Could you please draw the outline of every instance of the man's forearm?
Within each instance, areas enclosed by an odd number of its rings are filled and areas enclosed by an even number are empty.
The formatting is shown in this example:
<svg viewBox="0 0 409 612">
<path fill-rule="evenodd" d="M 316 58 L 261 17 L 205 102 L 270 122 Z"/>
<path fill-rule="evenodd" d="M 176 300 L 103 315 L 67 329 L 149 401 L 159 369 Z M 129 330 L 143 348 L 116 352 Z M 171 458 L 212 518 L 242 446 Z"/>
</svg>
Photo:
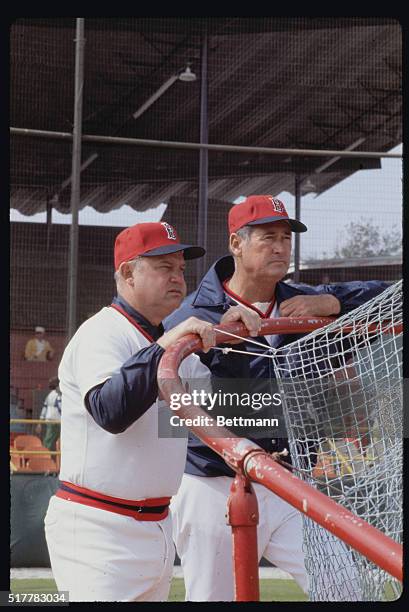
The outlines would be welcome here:
<svg viewBox="0 0 409 612">
<path fill-rule="evenodd" d="M 390 283 L 382 281 L 373 280 L 369 281 L 354 281 L 323 286 L 328 291 L 339 300 L 341 307 L 339 314 L 343 315 L 355 309 L 381 293 L 388 287 L 390 286 Z"/>
</svg>

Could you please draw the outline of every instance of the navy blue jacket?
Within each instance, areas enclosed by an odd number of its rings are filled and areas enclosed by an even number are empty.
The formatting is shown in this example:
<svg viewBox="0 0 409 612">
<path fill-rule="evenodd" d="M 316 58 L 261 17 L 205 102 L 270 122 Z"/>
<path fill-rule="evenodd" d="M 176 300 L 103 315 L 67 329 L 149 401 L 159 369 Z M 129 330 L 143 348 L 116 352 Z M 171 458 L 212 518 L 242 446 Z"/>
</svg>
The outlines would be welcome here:
<svg viewBox="0 0 409 612">
<path fill-rule="evenodd" d="M 227 309 L 236 304 L 225 292 L 222 283 L 234 274 L 234 261 L 232 256 L 225 256 L 217 261 L 209 270 L 202 280 L 197 290 L 188 296 L 177 310 L 164 320 L 165 331 L 170 329 L 187 318 L 193 316 L 217 324 Z M 326 293 L 334 295 L 340 302 L 341 306 L 340 316 L 354 309 L 380 293 L 390 285 L 383 281 L 352 282 L 318 286 L 314 287 L 303 284 L 289 284 L 279 281 L 276 286 L 275 297 L 278 306 L 285 300 L 298 295 L 317 295 Z M 200 359 L 211 371 L 215 378 L 275 378 L 271 360 L 261 356 L 264 350 L 248 343 L 248 349 L 254 352 L 260 352 L 260 356 L 245 356 L 235 353 L 225 355 L 220 351 L 198 352 Z M 205 445 L 190 432 L 185 473 L 203 476 L 219 476 L 223 475 L 234 476 L 234 472 L 230 469 L 220 456 Z M 288 447 L 287 439 L 251 438 L 268 452 L 279 451 Z M 274 346 L 278 348 L 290 343 L 307 334 L 297 335 L 275 335 Z M 271 345 L 262 337 L 252 339 L 265 344 L 267 348 Z M 245 344 L 235 348 L 247 348 Z"/>
</svg>

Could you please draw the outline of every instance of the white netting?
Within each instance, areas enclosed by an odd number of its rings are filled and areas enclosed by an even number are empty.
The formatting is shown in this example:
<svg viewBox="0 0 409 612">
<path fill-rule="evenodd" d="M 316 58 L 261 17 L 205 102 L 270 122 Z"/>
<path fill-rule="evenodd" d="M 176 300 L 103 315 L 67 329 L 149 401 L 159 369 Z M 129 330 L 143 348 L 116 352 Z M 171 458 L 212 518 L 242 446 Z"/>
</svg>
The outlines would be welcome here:
<svg viewBox="0 0 409 612">
<path fill-rule="evenodd" d="M 377 297 L 326 327 L 276 351 L 273 356 L 276 373 L 284 403 L 284 413 L 294 465 L 304 479 L 395 540 L 401 543 L 402 529 L 402 331 L 402 283 L 398 282 Z M 315 601 L 378 601 L 395 599 L 401 594 L 401 585 L 378 567 L 308 518 L 304 516 L 304 543 L 307 570 L 310 577 L 310 600 Z"/>
</svg>

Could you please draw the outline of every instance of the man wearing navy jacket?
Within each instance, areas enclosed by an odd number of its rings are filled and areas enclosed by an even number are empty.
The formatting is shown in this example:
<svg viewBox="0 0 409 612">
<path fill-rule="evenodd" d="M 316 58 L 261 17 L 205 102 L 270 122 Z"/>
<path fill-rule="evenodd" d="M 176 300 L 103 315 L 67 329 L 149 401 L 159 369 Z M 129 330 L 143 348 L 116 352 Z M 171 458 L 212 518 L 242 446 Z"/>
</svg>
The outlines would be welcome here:
<svg viewBox="0 0 409 612">
<path fill-rule="evenodd" d="M 224 313 L 234 306 L 240 305 L 258 313 L 261 318 L 312 316 L 338 316 L 350 311 L 384 290 L 388 285 L 379 281 L 354 282 L 313 287 L 300 284 L 287 284 L 282 281 L 289 268 L 293 232 L 304 232 L 308 228 L 299 221 L 288 217 L 284 204 L 275 197 L 263 195 L 252 195 L 243 202 L 232 207 L 229 213 L 229 248 L 231 255 L 219 259 L 204 276 L 197 290 L 186 298 L 180 307 L 164 321 L 165 329 L 169 329 L 192 315 L 215 324 L 219 323 Z M 171 505 L 174 518 L 174 537 L 178 554 L 183 567 L 187 601 L 232 601 L 234 595 L 231 532 L 225 518 L 227 499 L 234 474 L 221 457 L 190 433 L 185 471 L 180 489 Z M 253 483 L 259 506 L 258 547 L 259 559 L 263 556 L 276 566 L 290 573 L 304 591 L 308 592 L 308 580 L 305 569 L 302 547 L 302 519 L 300 513 L 261 485 Z M 225 355 L 218 350 L 199 354 L 200 358 L 216 378 L 275 378 L 270 359 L 263 357 L 263 350 L 248 344 L 248 349 L 261 356 Z M 279 452 L 288 447 L 287 439 L 256 436 L 254 440 L 268 452 Z M 254 339 L 268 346 L 281 347 L 306 334 L 296 335 L 273 335 Z M 359 586 L 345 584 L 343 600 L 359 600 Z"/>
</svg>

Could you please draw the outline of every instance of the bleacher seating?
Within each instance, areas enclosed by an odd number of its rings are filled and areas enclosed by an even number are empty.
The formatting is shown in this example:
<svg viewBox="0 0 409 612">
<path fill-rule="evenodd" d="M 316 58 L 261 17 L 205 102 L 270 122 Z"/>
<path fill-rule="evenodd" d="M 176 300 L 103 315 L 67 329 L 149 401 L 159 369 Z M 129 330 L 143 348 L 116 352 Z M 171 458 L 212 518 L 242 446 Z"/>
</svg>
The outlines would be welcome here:
<svg viewBox="0 0 409 612">
<path fill-rule="evenodd" d="M 47 333 L 47 338 L 52 345 L 55 351 L 53 360 L 44 362 L 32 362 L 24 360 L 24 350 L 27 340 L 32 336 L 32 332 L 28 331 L 17 331 L 15 330 L 11 332 L 11 353 L 10 357 L 11 365 L 11 382 L 14 389 L 23 405 L 26 417 L 30 418 L 33 413 L 33 392 L 36 390 L 48 390 L 48 382 L 50 377 L 57 375 L 58 367 L 63 352 L 65 347 L 66 339 L 65 334 L 61 333 Z"/>
<path fill-rule="evenodd" d="M 24 434 L 16 437 L 14 441 L 14 449 L 21 450 L 32 447 L 43 447 L 41 439 L 37 435 Z"/>
<path fill-rule="evenodd" d="M 41 456 L 31 456 L 28 461 L 27 465 L 24 469 L 24 471 L 39 472 L 58 472 L 57 466 L 54 460 L 50 458 L 48 458 Z"/>
<path fill-rule="evenodd" d="M 18 390 L 14 387 L 10 386 L 10 419 L 24 419 L 26 416 L 22 401 L 18 395 Z M 18 435 L 27 432 L 27 426 L 23 423 L 10 423 L 10 436 L 12 436 L 11 442 Z"/>
<path fill-rule="evenodd" d="M 11 352 L 10 419 L 24 419 L 38 418 L 43 399 L 49 391 L 48 383 L 50 378 L 57 375 L 59 363 L 66 344 L 65 333 L 47 333 L 47 337 L 51 343 L 55 351 L 53 360 L 45 362 L 32 362 L 24 360 L 24 349 L 27 341 L 33 334 L 29 331 L 19 331 L 13 330 L 11 334 Z M 13 471 L 36 472 L 59 472 L 59 456 L 51 456 L 49 450 L 43 446 L 40 438 L 29 434 L 35 431 L 34 425 L 13 422 L 10 426 L 10 466 Z M 43 454 L 37 455 L 16 453 L 15 450 L 44 450 Z"/>
<path fill-rule="evenodd" d="M 52 459 L 48 449 L 44 447 L 40 438 L 34 435 L 19 435 L 14 440 L 13 446 L 10 449 L 11 461 L 18 471 L 24 470 L 51 471 L 57 471 L 55 463 Z M 43 453 L 34 455 L 30 453 L 18 452 L 14 451 L 43 451 Z M 43 462 L 36 460 L 43 460 Z"/>
</svg>

